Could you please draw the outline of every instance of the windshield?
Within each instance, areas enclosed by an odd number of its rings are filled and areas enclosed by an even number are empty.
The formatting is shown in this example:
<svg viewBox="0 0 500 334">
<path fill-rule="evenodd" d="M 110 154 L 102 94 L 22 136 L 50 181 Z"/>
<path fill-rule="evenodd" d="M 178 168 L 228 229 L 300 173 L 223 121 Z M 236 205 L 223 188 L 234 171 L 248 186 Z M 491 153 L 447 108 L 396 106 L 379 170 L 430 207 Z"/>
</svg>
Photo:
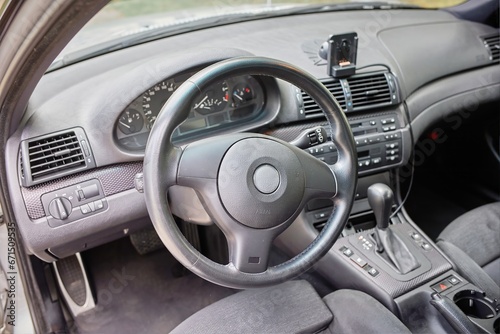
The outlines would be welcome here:
<svg viewBox="0 0 500 334">
<path fill-rule="evenodd" d="M 202 1 L 196 0 L 112 0 L 75 36 L 54 62 L 49 70 L 55 68 L 100 54 L 118 49 L 152 39 L 196 29 L 242 20 L 299 13 L 303 10 L 308 13 L 317 11 L 356 10 L 398 7 L 431 8 L 454 6 L 465 0 L 410 0 L 398 1 L 390 0 L 386 2 L 372 1 L 357 2 L 353 1 L 311 0 L 219 0 Z"/>
</svg>

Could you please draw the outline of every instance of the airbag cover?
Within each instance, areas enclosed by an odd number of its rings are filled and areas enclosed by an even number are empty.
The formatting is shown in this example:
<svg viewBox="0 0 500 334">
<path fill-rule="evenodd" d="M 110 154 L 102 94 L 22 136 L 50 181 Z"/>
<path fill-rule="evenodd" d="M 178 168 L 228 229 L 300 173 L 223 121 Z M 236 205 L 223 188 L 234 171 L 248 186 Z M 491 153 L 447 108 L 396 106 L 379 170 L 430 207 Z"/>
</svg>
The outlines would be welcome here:
<svg viewBox="0 0 500 334">
<path fill-rule="evenodd" d="M 220 198 L 226 211 L 237 221 L 247 226 L 260 229 L 275 227 L 285 222 L 295 213 L 304 195 L 305 179 L 301 163 L 293 151 L 285 145 L 272 140 L 260 138 L 247 138 L 236 143 L 229 148 L 221 163 L 218 176 L 218 189 Z M 270 183 L 266 188 L 266 182 Z"/>
</svg>

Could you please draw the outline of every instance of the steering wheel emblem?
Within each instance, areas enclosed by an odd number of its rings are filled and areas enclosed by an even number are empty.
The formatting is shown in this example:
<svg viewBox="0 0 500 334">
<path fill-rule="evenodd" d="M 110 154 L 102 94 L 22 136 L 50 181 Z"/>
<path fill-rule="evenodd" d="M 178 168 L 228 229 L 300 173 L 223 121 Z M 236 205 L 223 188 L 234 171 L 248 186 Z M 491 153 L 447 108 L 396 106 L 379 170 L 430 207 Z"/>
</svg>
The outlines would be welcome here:
<svg viewBox="0 0 500 334">
<path fill-rule="evenodd" d="M 258 191 L 264 194 L 270 194 L 276 191 L 280 184 L 280 176 L 278 170 L 270 164 L 265 164 L 258 166 L 253 175 L 253 180 L 254 184 Z"/>
</svg>

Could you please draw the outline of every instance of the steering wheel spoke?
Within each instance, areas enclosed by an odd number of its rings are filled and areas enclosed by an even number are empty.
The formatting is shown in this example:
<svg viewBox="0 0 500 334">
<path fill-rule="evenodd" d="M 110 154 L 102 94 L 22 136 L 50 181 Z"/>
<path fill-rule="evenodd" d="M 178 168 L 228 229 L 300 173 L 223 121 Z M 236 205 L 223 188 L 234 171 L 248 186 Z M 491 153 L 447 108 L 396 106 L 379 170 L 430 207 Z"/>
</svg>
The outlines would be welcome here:
<svg viewBox="0 0 500 334">
<path fill-rule="evenodd" d="M 302 151 L 298 150 L 296 153 L 301 162 L 304 167 L 305 179 L 305 197 L 306 201 L 317 198 L 332 198 L 336 196 L 338 189 L 337 181 L 334 168 L 333 167 Z"/>
<path fill-rule="evenodd" d="M 271 247 L 273 241 L 276 236 L 273 232 L 274 231 L 243 228 L 237 232 L 232 234 L 228 239 L 229 260 L 232 265 L 241 272 L 250 273 L 261 273 L 266 271 L 268 267 L 268 261 Z"/>
<path fill-rule="evenodd" d="M 178 165 L 177 174 L 177 182 L 180 186 L 184 183 L 189 183 L 189 179 L 195 178 L 208 179 L 216 179 L 219 171 L 220 164 L 227 150 L 236 142 L 249 136 L 248 134 L 234 134 L 232 135 L 220 136 L 197 141 L 186 146 L 183 151 Z"/>
</svg>

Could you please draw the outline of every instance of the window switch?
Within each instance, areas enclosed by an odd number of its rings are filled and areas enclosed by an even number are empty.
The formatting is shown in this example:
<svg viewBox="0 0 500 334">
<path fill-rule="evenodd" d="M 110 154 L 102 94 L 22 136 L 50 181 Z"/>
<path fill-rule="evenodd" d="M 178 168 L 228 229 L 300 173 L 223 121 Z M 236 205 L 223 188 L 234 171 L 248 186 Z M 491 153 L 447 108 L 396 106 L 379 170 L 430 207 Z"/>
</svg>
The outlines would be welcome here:
<svg viewBox="0 0 500 334">
<path fill-rule="evenodd" d="M 343 247 L 340 249 L 345 256 L 350 257 L 354 254 L 353 251 L 346 247 Z"/>
<path fill-rule="evenodd" d="M 358 256 L 354 257 L 351 257 L 351 260 L 356 263 L 359 267 L 363 268 L 367 263 L 367 262 L 363 260 L 363 259 Z"/>
</svg>

